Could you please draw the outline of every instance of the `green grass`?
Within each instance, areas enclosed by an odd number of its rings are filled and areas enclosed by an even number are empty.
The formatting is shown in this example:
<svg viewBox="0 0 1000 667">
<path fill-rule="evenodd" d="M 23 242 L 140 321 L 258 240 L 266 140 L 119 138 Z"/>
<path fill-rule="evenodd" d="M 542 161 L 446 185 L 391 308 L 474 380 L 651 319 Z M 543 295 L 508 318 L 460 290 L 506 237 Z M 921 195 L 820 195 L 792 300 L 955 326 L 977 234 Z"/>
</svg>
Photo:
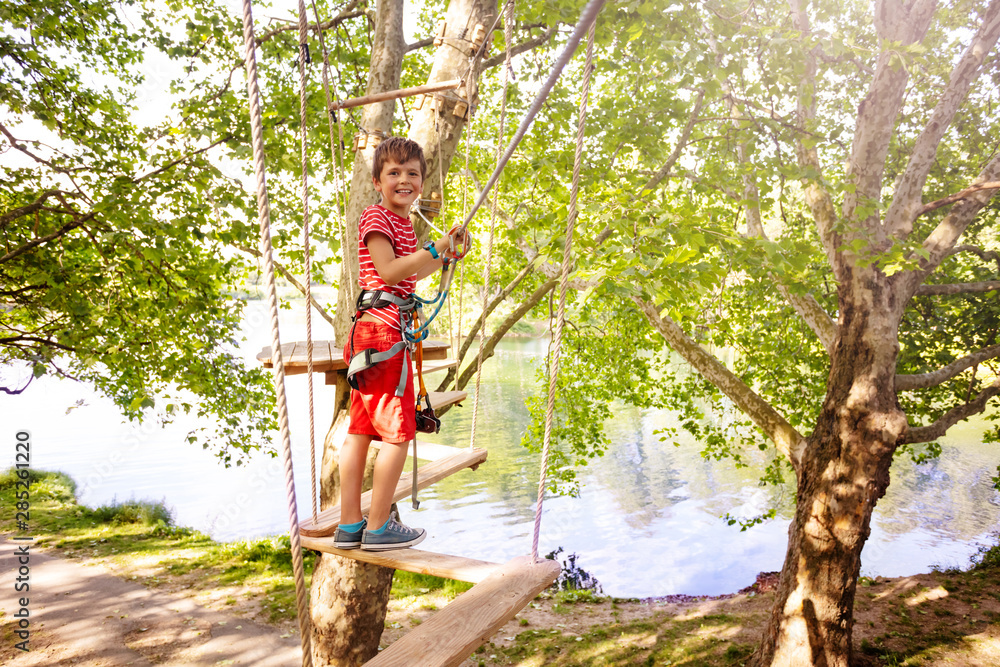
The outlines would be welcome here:
<svg viewBox="0 0 1000 667">
<path fill-rule="evenodd" d="M 269 621 L 276 622 L 295 618 L 295 592 L 289 536 L 285 535 L 217 543 L 207 535 L 189 528 L 176 526 L 172 515 L 162 502 L 135 499 L 91 508 L 78 504 L 75 497 L 76 484 L 66 473 L 25 469 L 22 473 L 13 468 L 0 473 L 0 500 L 4 507 L 14 507 L 17 493 L 25 489 L 16 485 L 24 474 L 29 482 L 30 515 L 28 532 L 18 531 L 14 512 L 5 512 L 0 518 L 0 532 L 34 535 L 37 544 L 53 547 L 69 557 L 122 559 L 132 557 L 146 557 L 158 561 L 161 575 L 145 578 L 141 583 L 154 587 L 163 584 L 166 578 L 190 575 L 191 586 L 202 589 L 233 585 L 248 586 L 260 596 Z M 430 576 L 396 571 L 391 595 L 396 598 L 418 596 L 430 591 L 441 591 L 450 599 L 471 588 L 470 584 Z M 307 588 L 316 558 L 315 552 L 305 550 L 303 556 Z"/>
</svg>

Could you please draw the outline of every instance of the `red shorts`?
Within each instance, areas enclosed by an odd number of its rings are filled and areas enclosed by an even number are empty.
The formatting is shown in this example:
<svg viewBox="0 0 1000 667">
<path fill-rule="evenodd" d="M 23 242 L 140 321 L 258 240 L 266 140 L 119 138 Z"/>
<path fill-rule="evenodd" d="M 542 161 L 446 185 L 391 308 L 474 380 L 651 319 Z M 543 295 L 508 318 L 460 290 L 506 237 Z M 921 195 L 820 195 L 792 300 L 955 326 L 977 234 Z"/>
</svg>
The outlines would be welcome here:
<svg viewBox="0 0 1000 667">
<path fill-rule="evenodd" d="M 415 438 L 415 399 L 412 364 L 408 353 L 404 350 L 386 361 L 381 362 L 357 375 L 360 390 L 351 390 L 350 421 L 348 432 L 354 434 L 367 435 L 387 443 L 403 443 Z M 344 350 L 344 358 L 348 363 L 354 352 L 374 348 L 380 352 L 385 351 L 401 340 L 401 332 L 382 322 L 358 321 L 354 325 L 353 340 Z M 404 362 L 407 369 L 407 377 L 402 398 L 395 395 Z"/>
</svg>

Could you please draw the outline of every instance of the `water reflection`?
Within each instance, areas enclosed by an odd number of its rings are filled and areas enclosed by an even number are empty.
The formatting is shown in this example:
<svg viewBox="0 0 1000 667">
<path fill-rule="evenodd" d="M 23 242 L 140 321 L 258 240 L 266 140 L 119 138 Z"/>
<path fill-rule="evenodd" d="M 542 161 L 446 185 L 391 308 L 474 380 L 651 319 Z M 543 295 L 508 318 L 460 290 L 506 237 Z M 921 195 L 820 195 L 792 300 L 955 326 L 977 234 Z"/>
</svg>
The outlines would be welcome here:
<svg viewBox="0 0 1000 667">
<path fill-rule="evenodd" d="M 707 594 L 730 592 L 752 583 L 757 572 L 781 568 L 794 493 L 792 488 L 757 487 L 758 471 L 769 463 L 768 453 L 747 453 L 748 469 L 701 457 L 699 444 L 683 433 L 664 443 L 655 432 L 677 422 L 671 413 L 620 407 L 606 428 L 613 446 L 580 475 L 580 498 L 546 498 L 539 549 L 543 554 L 560 547 L 580 555 L 579 565 L 599 578 L 607 593 L 624 596 L 648 596 L 674 593 Z M 33 430 L 35 467 L 65 470 L 79 481 L 84 502 L 94 505 L 131 497 L 165 499 L 181 522 L 225 540 L 287 531 L 283 475 L 279 459 L 259 457 L 243 468 L 224 470 L 210 454 L 183 442 L 190 424 L 178 424 L 165 430 L 124 427 L 111 405 L 87 394 L 85 407 L 64 412 L 85 393 L 79 385 L 42 378 L 26 395 L 2 399 L 7 442 L 20 427 Z M 477 445 L 489 448 L 489 460 L 476 471 L 464 471 L 422 492 L 420 511 L 403 504 L 404 520 L 428 529 L 427 549 L 491 560 L 504 560 L 530 551 L 540 459 L 518 445 L 527 419 L 526 401 L 537 392 L 534 369 L 543 361 L 545 341 L 515 338 L 504 342 L 483 374 Z M 905 457 L 894 464 L 890 489 L 878 505 L 863 558 L 862 574 L 895 576 L 925 571 L 933 565 L 962 565 L 998 527 L 1000 496 L 990 487 L 997 460 L 995 448 L 980 442 L 981 424 L 966 423 L 944 441 L 942 458 L 918 466 Z M 287 380 L 300 514 L 310 514 L 306 394 L 304 376 Z M 426 439 L 464 447 L 470 442 L 472 398 L 446 415 L 443 433 Z M 779 517 L 744 533 L 719 518 L 728 513 L 748 519 L 777 503 Z M 260 323 L 243 349 L 248 361 L 270 340 L 262 318 L 250 318 Z M 317 424 L 324 431 L 333 389 L 317 383 Z M 302 338 L 301 310 L 283 314 L 283 340 Z M 11 464 L 14 455 L 8 451 L 0 463 Z"/>
</svg>

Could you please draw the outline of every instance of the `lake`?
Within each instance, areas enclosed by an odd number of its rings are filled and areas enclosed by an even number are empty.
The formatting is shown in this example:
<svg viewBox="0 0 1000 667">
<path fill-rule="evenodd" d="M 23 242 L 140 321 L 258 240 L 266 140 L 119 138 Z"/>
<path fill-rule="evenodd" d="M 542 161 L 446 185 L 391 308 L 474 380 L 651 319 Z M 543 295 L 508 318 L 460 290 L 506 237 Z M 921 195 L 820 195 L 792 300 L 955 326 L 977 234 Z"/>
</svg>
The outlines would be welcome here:
<svg viewBox="0 0 1000 667">
<path fill-rule="evenodd" d="M 731 593 L 754 582 L 757 572 L 780 570 L 785 551 L 793 488 L 758 488 L 756 471 L 701 458 L 698 443 L 682 439 L 679 447 L 661 442 L 654 432 L 678 421 L 670 412 L 620 408 L 607 426 L 613 445 L 605 455 L 580 472 L 580 497 L 550 497 L 545 500 L 539 550 L 543 555 L 558 548 L 578 555 L 577 565 L 594 575 L 608 594 L 625 597 Z M 281 459 L 259 456 L 243 467 L 223 468 L 212 454 L 183 441 L 192 422 L 178 422 L 166 428 L 126 425 L 113 405 L 80 384 L 46 377 L 35 382 L 23 395 L 1 398 L 5 447 L 0 463 L 13 464 L 15 431 L 31 430 L 33 467 L 65 471 L 78 481 L 81 501 L 91 506 L 134 498 L 160 500 L 173 510 L 178 524 L 196 528 L 224 541 L 288 532 L 287 513 Z M 543 360 L 547 342 L 536 339 L 505 340 L 483 371 L 477 445 L 489 448 L 489 460 L 476 471 L 466 470 L 420 493 L 420 510 L 400 502 L 403 521 L 429 530 L 423 549 L 500 562 L 530 552 L 540 459 L 518 444 L 527 420 L 526 398 L 538 392 L 534 370 Z M 891 487 L 876 509 L 870 538 L 862 556 L 864 576 L 898 576 L 927 571 L 933 567 L 965 567 L 981 545 L 991 543 L 1000 528 L 1000 496 L 991 486 L 999 457 L 996 446 L 982 443 L 983 422 L 966 422 L 952 429 L 939 459 L 919 465 L 901 456 L 893 466 Z M 299 513 L 303 518 L 311 514 L 306 376 L 287 378 Z M 472 407 L 471 384 L 469 401 L 445 415 L 441 433 L 426 440 L 468 446 Z M 251 302 L 247 316 L 247 341 L 241 349 L 249 364 L 270 338 L 262 302 Z M 321 443 L 331 419 L 332 390 L 316 375 L 317 440 Z M 780 508 L 778 518 L 743 532 L 720 518 L 727 513 L 747 518 L 764 512 L 774 501 Z M 301 307 L 282 313 L 282 342 L 304 339 Z M 317 339 L 332 337 L 320 329 L 314 318 Z"/>
</svg>

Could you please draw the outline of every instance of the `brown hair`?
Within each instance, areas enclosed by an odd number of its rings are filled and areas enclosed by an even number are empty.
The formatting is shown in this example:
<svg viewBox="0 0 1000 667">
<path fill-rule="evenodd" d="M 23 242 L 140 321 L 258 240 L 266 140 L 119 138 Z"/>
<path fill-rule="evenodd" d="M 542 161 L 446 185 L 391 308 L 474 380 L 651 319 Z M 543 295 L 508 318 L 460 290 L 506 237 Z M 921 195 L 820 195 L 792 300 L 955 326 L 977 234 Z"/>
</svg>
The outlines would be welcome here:
<svg viewBox="0 0 1000 667">
<path fill-rule="evenodd" d="M 404 137 L 389 137 L 380 143 L 374 152 L 372 173 L 376 181 L 380 181 L 381 172 L 384 165 L 387 161 L 391 160 L 399 164 L 403 164 L 414 159 L 419 159 L 422 180 L 426 175 L 426 161 L 421 146 L 416 142 Z"/>
</svg>

